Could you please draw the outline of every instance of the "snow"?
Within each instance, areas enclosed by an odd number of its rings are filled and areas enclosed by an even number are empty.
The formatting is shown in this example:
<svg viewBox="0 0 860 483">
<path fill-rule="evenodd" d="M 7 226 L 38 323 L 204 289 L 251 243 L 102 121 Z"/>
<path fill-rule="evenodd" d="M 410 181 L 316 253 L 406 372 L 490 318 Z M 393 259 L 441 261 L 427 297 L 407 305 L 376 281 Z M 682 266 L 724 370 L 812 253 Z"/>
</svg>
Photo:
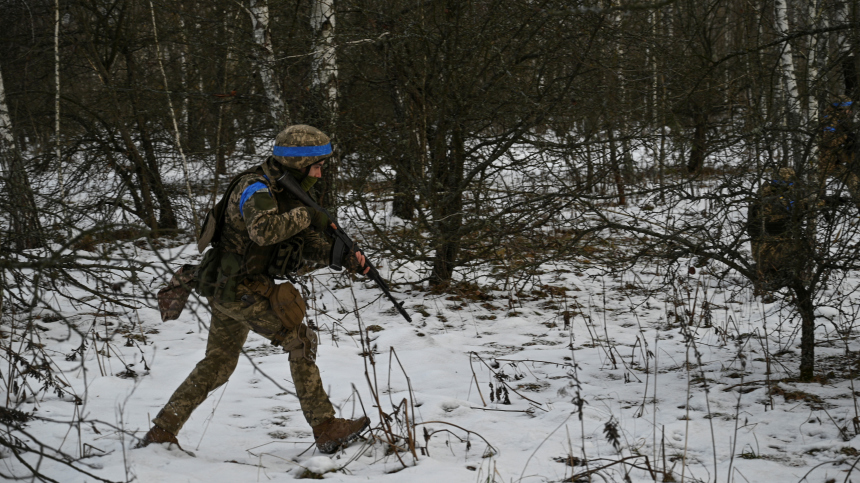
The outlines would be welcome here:
<svg viewBox="0 0 860 483">
<path fill-rule="evenodd" d="M 671 470 L 678 481 L 729 481 L 786 481 L 844 479 L 860 448 L 851 421 L 856 415 L 852 381 L 843 377 L 845 349 L 856 350 L 854 339 L 845 342 L 832 328 L 839 311 L 825 307 L 818 309 L 818 368 L 833 366 L 834 376 L 823 383 L 801 384 L 787 379 L 797 368 L 799 353 L 796 326 L 780 303 L 763 304 L 744 290 L 717 288 L 705 268 L 678 276 L 675 296 L 660 276 L 641 266 L 630 273 L 605 274 L 585 261 L 541 267 L 546 272 L 531 286 L 505 291 L 485 288 L 483 301 L 451 293 L 436 294 L 408 283 L 392 286 L 396 299 L 404 301 L 414 323 L 405 322 L 371 284 L 321 270 L 305 281 L 316 296 L 309 313 L 321 329 L 318 361 L 324 384 L 341 418 L 369 414 L 375 438 L 357 442 L 332 457 L 314 451 L 312 436 L 293 394 L 286 355 L 252 332 L 234 375 L 200 406 L 178 436 L 183 450 L 163 444 L 133 449 L 162 405 L 205 353 L 208 319 L 207 302 L 192 300 L 179 320 L 162 324 L 153 299 L 138 293 L 139 309 L 74 307 L 58 299 L 57 312 L 73 319 L 79 332 L 70 335 L 62 322 L 37 322 L 47 330 L 38 332 L 62 375 L 84 404 L 75 406 L 70 395 L 42 394 L 18 406 L 44 419 L 28 422 L 27 433 L 82 460 L 90 473 L 112 481 L 230 482 L 286 481 L 316 473 L 331 481 L 557 481 L 608 465 L 593 476 L 594 481 L 653 481 L 644 460 L 656 471 Z M 186 261 L 197 256 L 193 245 L 150 251 L 127 247 L 152 267 L 140 276 L 153 293 L 163 282 L 165 258 Z M 389 451 L 380 424 L 380 409 L 389 415 L 396 434 L 405 435 L 403 404 L 414 427 L 417 458 L 403 449 L 397 456 Z M 94 479 L 56 463 L 42 461 L 41 470 L 62 482 L 88 482 Z M 383 330 L 365 332 L 374 350 L 373 363 L 365 356 L 358 330 L 377 325 Z M 419 267 L 401 262 L 392 280 L 414 280 Z M 510 405 L 490 394 L 490 384 L 507 386 Z M 617 424 L 620 453 L 606 437 L 608 422 Z M 2 473 L 25 471 L 6 452 Z M 88 337 L 83 357 L 65 358 L 81 345 L 80 333 Z M 132 327 L 136 342 L 127 347 L 125 331 Z M 50 421 L 73 422 L 81 418 L 89 422 L 77 426 Z M 371 387 L 376 388 L 381 408 L 376 407 Z"/>
</svg>

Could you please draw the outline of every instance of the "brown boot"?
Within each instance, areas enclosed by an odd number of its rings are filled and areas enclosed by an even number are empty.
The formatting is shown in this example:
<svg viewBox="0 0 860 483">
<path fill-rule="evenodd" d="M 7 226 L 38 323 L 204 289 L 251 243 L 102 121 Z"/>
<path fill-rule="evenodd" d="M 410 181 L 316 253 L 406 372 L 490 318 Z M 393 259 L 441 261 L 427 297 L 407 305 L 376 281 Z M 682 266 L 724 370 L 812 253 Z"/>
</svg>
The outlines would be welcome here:
<svg viewBox="0 0 860 483">
<path fill-rule="evenodd" d="M 138 447 L 144 447 L 152 443 L 166 443 L 164 442 L 175 444 L 181 448 L 175 435 L 154 424 L 151 429 L 148 431 L 139 444 Z"/>
<path fill-rule="evenodd" d="M 366 417 L 362 417 L 354 420 L 338 418 L 330 418 L 312 428 L 315 439 L 316 445 L 320 452 L 327 454 L 335 453 L 342 446 L 346 445 L 357 438 L 364 429 L 369 426 L 370 420 Z"/>
</svg>

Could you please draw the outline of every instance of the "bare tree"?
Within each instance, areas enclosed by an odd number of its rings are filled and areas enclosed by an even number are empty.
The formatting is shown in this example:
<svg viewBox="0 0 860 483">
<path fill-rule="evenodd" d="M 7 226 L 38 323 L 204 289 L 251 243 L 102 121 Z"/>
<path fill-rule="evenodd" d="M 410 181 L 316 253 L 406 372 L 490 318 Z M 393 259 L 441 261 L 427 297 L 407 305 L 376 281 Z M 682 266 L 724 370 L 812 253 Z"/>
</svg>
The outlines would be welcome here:
<svg viewBox="0 0 860 483">
<path fill-rule="evenodd" d="M 18 251 L 42 246 L 43 240 L 39 218 L 38 209 L 23 156 L 17 146 L 11 118 L 9 112 L 2 72 L 0 72 L 0 167 L 2 167 L 2 182 L 5 205 L 8 209 L 9 221 L 8 229 L 4 233 L 2 244 L 8 247 L 12 246 Z"/>
<path fill-rule="evenodd" d="M 313 33 L 312 53 L 312 82 L 311 89 L 318 98 L 318 103 L 322 108 L 321 118 L 322 124 L 331 134 L 333 143 L 337 144 L 338 130 L 338 69 L 335 45 L 336 12 L 334 6 L 334 0 L 314 0 L 311 11 L 310 20 L 311 29 Z M 340 161 L 340 149 L 336 148 L 334 154 L 328 161 L 324 171 L 320 194 L 322 203 L 333 210 L 337 210 L 337 198 Z"/>
<path fill-rule="evenodd" d="M 276 132 L 290 124 L 290 116 L 283 98 L 275 70 L 275 57 L 271 37 L 269 8 L 266 0 L 250 0 L 250 11 L 254 40 L 258 47 L 259 53 L 257 57 L 257 67 L 268 102 L 270 115 Z"/>
</svg>

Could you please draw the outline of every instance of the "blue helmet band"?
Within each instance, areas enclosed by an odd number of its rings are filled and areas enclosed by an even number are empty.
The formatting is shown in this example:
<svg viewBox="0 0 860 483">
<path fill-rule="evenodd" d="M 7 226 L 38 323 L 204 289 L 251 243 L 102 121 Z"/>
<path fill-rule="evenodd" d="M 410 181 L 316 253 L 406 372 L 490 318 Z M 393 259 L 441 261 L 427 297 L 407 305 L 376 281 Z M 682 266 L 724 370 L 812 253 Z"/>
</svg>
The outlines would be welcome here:
<svg viewBox="0 0 860 483">
<path fill-rule="evenodd" d="M 318 146 L 284 147 L 286 146 L 274 146 L 273 153 L 275 156 L 290 157 L 311 157 L 328 155 L 332 154 L 332 150 L 331 143 Z"/>
<path fill-rule="evenodd" d="M 834 102 L 833 105 L 835 107 L 848 107 L 853 105 L 852 101 L 846 101 L 844 102 Z"/>
</svg>

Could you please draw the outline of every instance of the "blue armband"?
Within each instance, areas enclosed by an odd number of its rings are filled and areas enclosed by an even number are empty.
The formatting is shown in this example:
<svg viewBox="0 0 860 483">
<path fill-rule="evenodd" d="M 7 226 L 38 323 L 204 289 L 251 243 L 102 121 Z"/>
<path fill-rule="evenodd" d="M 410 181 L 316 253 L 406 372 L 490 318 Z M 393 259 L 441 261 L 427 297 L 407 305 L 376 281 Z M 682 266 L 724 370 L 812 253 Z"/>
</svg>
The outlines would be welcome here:
<svg viewBox="0 0 860 483">
<path fill-rule="evenodd" d="M 268 187 L 264 183 L 260 182 L 256 182 L 249 186 L 243 191 L 239 202 L 240 216 L 244 217 L 243 211 L 243 207 L 246 201 L 252 197 L 254 193 L 261 191 L 266 191 L 268 194 Z M 270 197 L 272 195 L 269 193 Z"/>
</svg>

